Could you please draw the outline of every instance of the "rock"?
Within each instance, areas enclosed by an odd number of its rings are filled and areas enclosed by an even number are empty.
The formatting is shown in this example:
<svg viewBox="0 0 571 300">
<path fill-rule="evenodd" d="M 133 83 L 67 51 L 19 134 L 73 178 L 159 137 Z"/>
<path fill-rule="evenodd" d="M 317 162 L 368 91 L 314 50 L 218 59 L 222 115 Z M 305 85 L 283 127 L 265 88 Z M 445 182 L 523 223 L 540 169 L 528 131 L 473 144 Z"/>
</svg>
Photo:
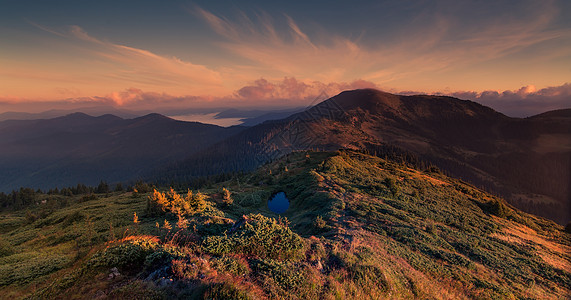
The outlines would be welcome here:
<svg viewBox="0 0 571 300">
<path fill-rule="evenodd" d="M 167 286 L 173 283 L 173 279 L 171 278 L 164 278 L 164 277 L 160 279 L 157 283 L 158 287 L 162 287 Z"/>
<path fill-rule="evenodd" d="M 320 260 L 317 260 L 315 264 L 317 270 L 321 271 L 319 272 L 324 272 L 322 264 Z"/>
<path fill-rule="evenodd" d="M 121 275 L 116 267 L 115 267 L 110 270 L 110 274 L 108 275 L 108 279 L 111 280 Z"/>
<path fill-rule="evenodd" d="M 153 281 L 158 280 L 161 278 L 167 277 L 169 273 L 169 268 L 170 267 L 166 266 L 153 271 L 152 273 L 147 276 L 146 280 L 149 281 Z"/>
</svg>

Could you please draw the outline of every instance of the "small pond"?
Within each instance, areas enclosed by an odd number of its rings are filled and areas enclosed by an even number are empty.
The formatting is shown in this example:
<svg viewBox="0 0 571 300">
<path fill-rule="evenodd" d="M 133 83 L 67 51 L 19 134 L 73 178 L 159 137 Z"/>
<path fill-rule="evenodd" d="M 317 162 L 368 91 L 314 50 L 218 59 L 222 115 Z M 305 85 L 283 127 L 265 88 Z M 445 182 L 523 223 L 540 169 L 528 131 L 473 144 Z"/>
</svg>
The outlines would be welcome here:
<svg viewBox="0 0 571 300">
<path fill-rule="evenodd" d="M 268 208 L 273 212 L 279 214 L 283 213 L 288 209 L 290 204 L 289 200 L 284 192 L 279 192 L 275 194 L 268 200 Z"/>
</svg>

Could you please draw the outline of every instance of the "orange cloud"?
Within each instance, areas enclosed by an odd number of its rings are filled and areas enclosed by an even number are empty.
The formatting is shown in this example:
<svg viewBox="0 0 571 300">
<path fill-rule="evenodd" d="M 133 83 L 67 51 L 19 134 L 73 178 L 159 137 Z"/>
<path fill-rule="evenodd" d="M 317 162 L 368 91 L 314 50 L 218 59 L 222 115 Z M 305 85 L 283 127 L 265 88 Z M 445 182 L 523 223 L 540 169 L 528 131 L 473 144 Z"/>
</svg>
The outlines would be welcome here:
<svg viewBox="0 0 571 300">
<path fill-rule="evenodd" d="M 323 83 L 318 81 L 306 82 L 300 81 L 292 77 L 285 77 L 281 82 L 271 82 L 265 79 L 258 79 L 251 85 L 245 86 L 241 88 L 236 92 L 236 96 L 241 99 L 248 100 L 269 100 L 286 99 L 295 102 L 299 102 L 312 100 L 321 95 L 325 95 L 332 96 L 337 94 L 344 90 L 364 88 L 378 88 L 374 83 L 362 80 L 354 81 L 350 83 L 342 82 L 337 82 Z"/>
<path fill-rule="evenodd" d="M 349 81 L 360 78 L 380 84 L 392 86 L 397 89 L 413 88 L 420 81 L 427 82 L 423 88 L 445 88 L 442 80 L 434 78 L 434 72 L 464 72 L 463 68 L 515 53 L 533 45 L 559 38 L 567 38 L 571 36 L 571 30 L 551 30 L 550 25 L 558 12 L 553 3 L 547 3 L 532 10 L 532 15 L 526 19 L 508 18 L 502 15 L 489 23 L 465 24 L 454 12 L 460 10 L 456 4 L 441 10 L 448 13 L 430 13 L 420 14 L 416 19 L 404 22 L 397 37 L 388 41 L 376 40 L 376 44 L 366 44 L 360 39 L 354 40 L 334 34 L 322 32 L 311 34 L 304 30 L 290 17 L 286 15 L 285 20 L 288 30 L 284 32 L 276 29 L 275 21 L 265 14 L 251 18 L 240 12 L 240 17 L 234 20 L 219 16 L 198 7 L 194 11 L 207 22 L 213 30 L 227 40 L 221 45 L 231 52 L 249 60 L 260 76 L 278 78 L 285 76 L 324 82 L 337 81 Z M 461 32 L 455 29 L 462 25 Z"/>
<path fill-rule="evenodd" d="M 506 90 L 502 92 L 488 90 L 482 92 L 466 91 L 449 93 L 449 95 L 463 99 L 472 100 L 493 108 L 510 116 L 519 117 L 525 117 L 556 109 L 571 108 L 571 83 L 566 83 L 560 86 L 549 87 L 538 90 L 532 85 L 526 86 L 514 91 Z"/>
<path fill-rule="evenodd" d="M 174 94 L 187 94 L 222 95 L 224 91 L 224 84 L 223 76 L 218 72 L 203 65 L 197 64 L 182 60 L 176 57 L 160 55 L 150 51 L 98 39 L 90 35 L 79 26 L 70 26 L 67 31 L 61 32 L 33 24 L 43 30 L 67 39 L 77 51 L 73 54 L 83 58 L 81 69 L 73 72 L 61 72 L 51 69 L 52 74 L 41 78 L 36 76 L 38 80 L 44 81 L 48 80 L 53 81 L 51 85 L 61 89 L 58 84 L 68 89 L 76 89 L 91 90 L 94 85 L 104 87 L 131 86 L 136 85 L 141 88 L 165 91 Z M 10 73 L 19 72 L 28 77 L 32 74 L 39 74 L 48 73 L 41 70 L 41 65 L 35 64 L 33 70 L 25 70 L 21 68 L 10 71 Z M 73 85 L 65 84 L 66 81 L 74 82 Z M 82 76 L 77 76 L 79 72 Z M 66 68 L 70 67 L 64 64 Z"/>
</svg>

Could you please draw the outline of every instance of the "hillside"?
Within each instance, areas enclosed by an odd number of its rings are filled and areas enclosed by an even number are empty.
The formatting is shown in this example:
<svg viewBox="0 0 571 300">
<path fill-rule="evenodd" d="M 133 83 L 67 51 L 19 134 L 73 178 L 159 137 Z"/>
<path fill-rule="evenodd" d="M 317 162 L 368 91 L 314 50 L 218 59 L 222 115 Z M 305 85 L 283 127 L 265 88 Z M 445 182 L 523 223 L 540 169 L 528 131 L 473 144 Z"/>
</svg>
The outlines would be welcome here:
<svg viewBox="0 0 571 300">
<path fill-rule="evenodd" d="M 160 299 L 165 298 L 255 299 L 375 298 L 451 299 L 458 298 L 489 299 L 537 298 L 548 299 L 568 299 L 571 295 L 571 235 L 555 223 L 518 211 L 501 199 L 486 193 L 462 181 L 444 176 L 435 167 L 427 171 L 354 151 L 302 152 L 293 153 L 260 168 L 254 172 L 193 192 L 144 193 L 147 187 L 138 187 L 138 192 L 103 194 L 93 197 L 49 195 L 36 195 L 38 203 L 23 210 L 5 210 L 0 213 L 0 292 L 5 298 L 33 297 Z M 285 192 L 290 201 L 289 209 L 280 216 L 268 210 L 266 199 L 279 190 Z M 223 187 L 231 192 L 225 197 Z"/>
<path fill-rule="evenodd" d="M 183 180 L 194 175 L 205 175 L 228 171 L 251 170 L 268 161 L 276 159 L 292 151 L 312 149 L 336 150 L 345 148 L 367 150 L 382 156 L 396 152 L 435 164 L 448 173 L 503 196 L 514 205 L 564 224 L 571 219 L 571 110 L 559 110 L 524 119 L 508 117 L 489 108 L 471 101 L 439 96 L 400 96 L 369 89 L 343 92 L 305 111 L 281 120 L 269 121 L 250 128 L 180 162 L 156 172 L 154 178 L 178 178 Z"/>
<path fill-rule="evenodd" d="M 227 128 L 193 122 L 177 121 L 158 114 L 153 114 L 131 119 L 124 119 L 111 115 L 105 115 L 94 117 L 81 113 L 75 113 L 66 116 L 42 120 L 12 120 L 0 122 L 0 190 L 5 192 L 22 187 L 40 188 L 44 189 L 57 187 L 73 186 L 79 183 L 95 185 L 102 180 L 110 182 L 130 181 L 136 179 L 146 172 L 162 164 L 179 160 L 241 131 L 242 127 Z"/>
</svg>

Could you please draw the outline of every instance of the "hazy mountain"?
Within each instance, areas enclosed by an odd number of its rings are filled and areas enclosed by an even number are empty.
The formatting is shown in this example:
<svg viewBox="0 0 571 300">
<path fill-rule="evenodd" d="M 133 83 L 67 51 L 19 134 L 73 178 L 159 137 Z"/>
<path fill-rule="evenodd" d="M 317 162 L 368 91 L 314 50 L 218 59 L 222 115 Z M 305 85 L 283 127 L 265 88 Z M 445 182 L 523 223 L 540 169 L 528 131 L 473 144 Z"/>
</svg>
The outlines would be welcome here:
<svg viewBox="0 0 571 300">
<path fill-rule="evenodd" d="M 14 112 L 16 111 L 0 113 L 0 121 L 11 120 L 25 120 L 48 119 L 65 116 L 74 113 L 79 112 L 94 116 L 98 116 L 108 114 L 112 114 L 124 118 L 134 118 L 151 113 L 147 111 L 134 111 L 116 108 L 108 106 L 95 106 L 93 107 L 85 107 L 74 109 L 55 109 L 37 113 L 19 112 Z"/>
<path fill-rule="evenodd" d="M 297 108 L 278 110 L 239 110 L 235 109 L 227 110 L 221 112 L 216 115 L 217 118 L 242 118 L 242 126 L 254 126 L 269 120 L 276 120 L 285 118 L 291 115 L 305 110 L 306 108 L 299 107 Z"/>
<path fill-rule="evenodd" d="M 281 120 L 269 121 L 250 128 L 189 158 L 183 163 L 163 169 L 166 178 L 184 178 L 194 174 L 211 174 L 223 171 L 252 169 L 293 150 L 316 149 L 334 150 L 339 148 L 364 149 L 382 155 L 388 148 L 397 147 L 407 153 L 412 153 L 424 160 L 432 162 L 449 173 L 507 197 L 515 205 L 562 222 L 570 220 L 571 181 L 571 110 L 561 110 L 523 119 L 511 118 L 475 102 L 440 96 L 406 96 L 394 95 L 370 89 L 344 92 L 302 112 Z"/>
<path fill-rule="evenodd" d="M 234 127 L 226 128 L 198 123 L 177 121 L 158 114 L 152 114 L 132 119 L 124 119 L 111 115 L 94 117 L 81 113 L 75 113 L 66 116 L 43 120 L 12 120 L 0 122 L 0 191 L 6 191 L 23 186 L 38 188 L 48 188 L 68 186 L 80 183 L 91 185 L 97 184 L 101 179 L 110 182 L 131 180 L 136 178 L 143 172 L 155 168 L 159 165 L 178 160 L 241 131 L 243 127 Z"/>
</svg>

